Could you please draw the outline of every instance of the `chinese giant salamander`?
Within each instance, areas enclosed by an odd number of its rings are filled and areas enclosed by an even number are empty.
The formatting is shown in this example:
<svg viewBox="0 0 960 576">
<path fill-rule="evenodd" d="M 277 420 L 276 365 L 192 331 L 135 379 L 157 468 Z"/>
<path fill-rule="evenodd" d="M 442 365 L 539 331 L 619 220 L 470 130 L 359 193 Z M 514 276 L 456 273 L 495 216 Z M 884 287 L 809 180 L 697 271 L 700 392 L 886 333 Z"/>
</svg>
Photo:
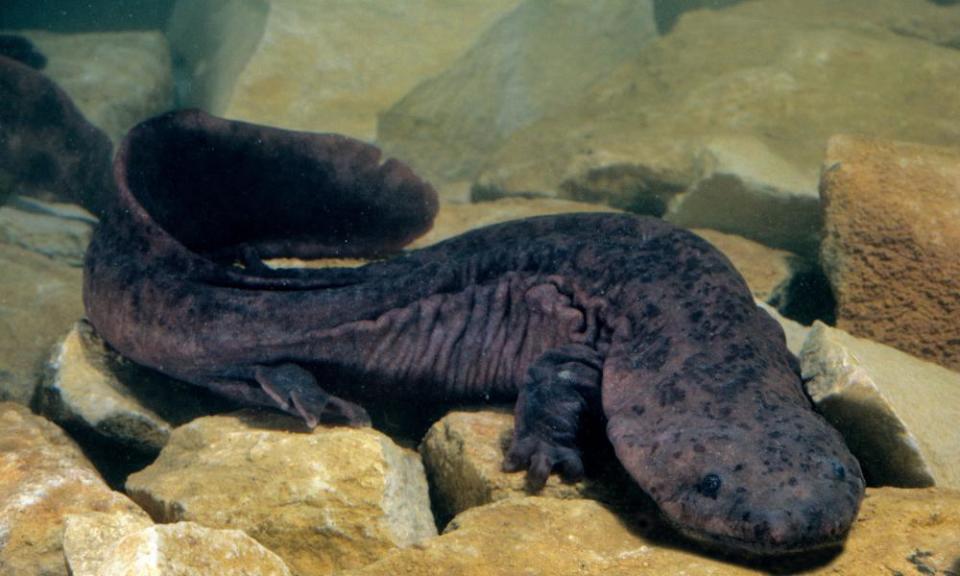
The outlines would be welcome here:
<svg viewBox="0 0 960 576">
<path fill-rule="evenodd" d="M 251 405 L 270 406 L 302 417 L 311 427 L 320 422 L 367 423 L 362 403 L 516 399 L 514 436 L 503 465 L 507 470 L 526 469 L 530 484 L 539 488 L 553 470 L 572 480 L 584 471 L 577 441 L 580 423 L 602 422 L 619 461 L 672 525 L 686 536 L 728 550 L 771 556 L 841 543 L 855 517 L 865 488 L 860 468 L 837 432 L 812 410 L 779 325 L 756 306 L 743 279 L 723 255 L 699 237 L 657 219 L 620 214 L 572 214 L 525 219 L 478 229 L 435 245 L 356 268 L 273 270 L 261 259 L 282 254 L 304 257 L 383 254 L 394 251 L 429 227 L 437 206 L 434 190 L 398 161 L 381 162 L 377 148 L 345 137 L 293 132 L 218 119 L 193 110 L 152 118 L 130 131 L 115 161 L 117 205 L 105 215 L 86 256 L 84 298 L 89 321 L 111 346 L 136 362 Z M 322 390 L 315 375 L 331 369 L 344 376 L 336 389 Z"/>
</svg>

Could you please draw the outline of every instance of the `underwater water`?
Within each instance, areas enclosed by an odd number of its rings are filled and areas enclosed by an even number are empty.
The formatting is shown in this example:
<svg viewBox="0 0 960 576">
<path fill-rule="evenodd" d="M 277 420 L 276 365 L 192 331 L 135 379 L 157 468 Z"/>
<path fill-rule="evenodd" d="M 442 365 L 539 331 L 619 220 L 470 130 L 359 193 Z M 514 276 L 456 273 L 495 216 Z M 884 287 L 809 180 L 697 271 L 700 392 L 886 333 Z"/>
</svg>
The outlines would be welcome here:
<svg viewBox="0 0 960 576">
<path fill-rule="evenodd" d="M 1 0 L 0 5 L 0 574 L 206 574 L 960 574 L 960 162 L 960 2 L 943 0 L 342 0 Z"/>
</svg>

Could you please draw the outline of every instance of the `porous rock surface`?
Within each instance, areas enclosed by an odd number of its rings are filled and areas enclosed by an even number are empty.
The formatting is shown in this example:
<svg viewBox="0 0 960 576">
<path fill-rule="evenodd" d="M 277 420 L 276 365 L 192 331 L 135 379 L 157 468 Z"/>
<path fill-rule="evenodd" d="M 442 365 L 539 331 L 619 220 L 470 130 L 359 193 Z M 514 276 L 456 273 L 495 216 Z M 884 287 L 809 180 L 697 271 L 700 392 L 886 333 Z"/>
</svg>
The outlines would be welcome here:
<svg viewBox="0 0 960 576">
<path fill-rule="evenodd" d="M 849 447 L 859 461 L 869 484 L 913 487 L 933 485 L 960 489 L 960 379 L 960 374 L 879 343 L 855 337 L 817 321 L 813 327 L 801 353 L 802 369 L 807 390 L 819 410 L 843 435 Z"/>
<path fill-rule="evenodd" d="M 0 400 L 10 400 L 25 404 L 29 403 L 41 378 L 44 364 L 53 345 L 83 313 L 81 294 L 82 270 L 54 261 L 47 257 L 16 246 L 0 243 L 0 293 L 2 297 L 0 304 Z"/>
<path fill-rule="evenodd" d="M 837 325 L 848 332 L 890 345 L 955 370 L 960 370 L 960 148 L 943 148 L 838 135 L 830 140 L 821 187 L 825 214 L 822 261 L 837 299 Z"/>
<path fill-rule="evenodd" d="M 166 30 L 175 58 L 182 63 L 190 88 L 181 95 L 183 104 L 235 119 L 296 129 L 342 133 L 369 140 L 374 138 L 376 117 L 424 78 L 438 74 L 470 45 L 485 27 L 518 4 L 520 0 L 493 0 L 481 2 L 450 2 L 446 0 L 417 0 L 394 5 L 377 0 L 310 0 L 203 0 L 177 2 Z"/>
<path fill-rule="evenodd" d="M 378 118 L 377 140 L 389 153 L 403 159 L 427 180 L 443 182 L 474 179 L 486 156 L 499 147 L 513 132 L 576 101 L 589 87 L 626 60 L 637 55 L 645 44 L 657 36 L 652 0 L 596 0 L 590 3 L 573 0 L 526 0 L 487 29 L 474 45 L 443 73 L 422 82 Z"/>
<path fill-rule="evenodd" d="M 629 527 L 625 520 L 592 500 L 531 497 L 504 500 L 469 510 L 455 518 L 442 535 L 414 548 L 393 552 L 380 561 L 363 568 L 344 573 L 350 576 L 409 575 L 492 576 L 526 574 L 545 576 L 577 575 L 622 576 L 645 574 L 679 574 L 725 576 L 742 576 L 776 573 L 795 573 L 831 575 L 892 574 L 947 574 L 956 569 L 960 551 L 960 491 L 941 489 L 910 490 L 885 488 L 870 489 L 842 553 L 831 558 L 774 560 L 752 566 L 734 563 L 692 548 L 666 534 L 644 536 Z"/>
<path fill-rule="evenodd" d="M 153 525 L 152 521 L 143 513 L 115 512 L 93 512 L 71 514 L 66 517 L 63 535 L 63 545 L 64 555 L 71 576 L 101 576 L 100 568 L 105 558 L 109 556 L 114 545 L 123 537 Z"/>
<path fill-rule="evenodd" d="M 515 133 L 491 158 L 477 186 L 505 193 L 535 192 L 558 194 L 581 200 L 602 200 L 627 209 L 657 212 L 687 226 L 706 227 L 735 233 L 807 256 L 816 255 L 818 214 L 817 176 L 828 137 L 842 130 L 937 144 L 955 143 L 960 136 L 960 106 L 952 79 L 960 73 L 960 52 L 891 29 L 907 12 L 918 21 L 930 22 L 960 8 L 939 9 L 922 0 L 903 2 L 844 2 L 842 8 L 830 0 L 745 2 L 719 11 L 704 10 L 684 14 L 671 32 L 646 46 L 640 55 L 598 82 L 582 100 Z"/>
<path fill-rule="evenodd" d="M 295 573 L 322 574 L 372 562 L 391 549 L 409 546 L 437 533 L 430 510 L 422 465 L 416 454 L 395 445 L 390 439 L 373 429 L 319 428 L 307 433 L 295 419 L 277 414 L 245 411 L 236 414 L 200 418 L 175 430 L 157 460 L 149 467 L 128 477 L 127 492 L 159 522 L 194 521 L 209 527 L 241 529 L 280 556 Z"/>
<path fill-rule="evenodd" d="M 280 557 L 240 530 L 212 529 L 192 522 L 179 522 L 174 524 L 150 526 L 124 537 L 113 545 L 100 566 L 95 576 L 288 576 L 292 573 Z"/>
<path fill-rule="evenodd" d="M 54 424 L 30 413 L 27 408 L 13 403 L 0 403 L 0 576 L 18 576 L 22 574 L 68 575 L 63 554 L 62 539 L 66 517 L 71 514 L 95 511 L 106 512 L 120 512 L 146 517 L 142 510 L 122 494 L 110 490 L 74 442 Z"/>
</svg>

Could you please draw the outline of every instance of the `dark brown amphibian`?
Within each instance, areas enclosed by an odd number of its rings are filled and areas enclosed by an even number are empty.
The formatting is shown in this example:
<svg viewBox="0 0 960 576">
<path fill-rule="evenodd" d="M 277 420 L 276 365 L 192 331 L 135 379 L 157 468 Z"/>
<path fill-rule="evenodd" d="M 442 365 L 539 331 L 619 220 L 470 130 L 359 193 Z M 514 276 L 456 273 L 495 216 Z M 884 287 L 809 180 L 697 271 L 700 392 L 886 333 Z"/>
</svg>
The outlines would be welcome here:
<svg viewBox="0 0 960 576">
<path fill-rule="evenodd" d="M 428 227 L 437 205 L 431 188 L 394 160 L 381 164 L 377 149 L 346 138 L 295 133 L 220 120 L 195 112 L 180 112 L 148 121 L 132 131 L 119 151 L 115 171 L 119 192 L 117 207 L 106 215 L 86 258 L 85 301 L 90 321 L 112 346 L 137 362 L 252 404 L 275 407 L 316 422 L 364 423 L 367 414 L 356 402 L 414 402 L 517 398 L 515 436 L 504 467 L 525 470 L 535 488 L 554 470 L 573 480 L 583 473 L 577 440 L 580 423 L 604 421 L 617 457 L 672 524 L 689 537 L 724 549 L 766 555 L 838 545 L 852 524 L 864 491 L 861 471 L 836 431 L 811 409 L 779 326 L 754 304 L 747 286 L 725 257 L 700 238 L 656 219 L 610 214 L 575 214 L 528 219 L 479 229 L 434 246 L 354 269 L 270 270 L 258 258 L 283 253 L 304 256 L 383 253 L 395 249 Z M 352 385 L 324 391 L 314 375 L 333 371 Z"/>
</svg>

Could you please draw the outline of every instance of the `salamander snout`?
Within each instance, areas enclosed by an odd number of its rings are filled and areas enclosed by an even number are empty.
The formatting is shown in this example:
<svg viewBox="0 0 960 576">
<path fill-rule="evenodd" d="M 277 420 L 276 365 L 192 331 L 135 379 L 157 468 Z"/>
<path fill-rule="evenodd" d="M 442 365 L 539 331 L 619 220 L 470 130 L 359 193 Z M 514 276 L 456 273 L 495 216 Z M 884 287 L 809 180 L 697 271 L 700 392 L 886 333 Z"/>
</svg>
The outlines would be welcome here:
<svg viewBox="0 0 960 576">
<path fill-rule="evenodd" d="M 793 553 L 839 545 L 853 523 L 863 494 L 864 484 L 858 463 L 839 441 L 837 434 L 813 419 L 805 423 L 809 436 L 803 437 L 819 450 L 809 450 L 808 444 L 791 441 L 782 435 L 742 435 L 727 428 L 708 435 L 683 430 L 678 434 L 668 433 L 675 447 L 656 460 L 658 475 L 651 478 L 649 492 L 660 505 L 665 517 L 682 533 L 695 540 L 752 555 L 772 555 Z M 660 456 L 660 448 L 653 454 Z"/>
</svg>

